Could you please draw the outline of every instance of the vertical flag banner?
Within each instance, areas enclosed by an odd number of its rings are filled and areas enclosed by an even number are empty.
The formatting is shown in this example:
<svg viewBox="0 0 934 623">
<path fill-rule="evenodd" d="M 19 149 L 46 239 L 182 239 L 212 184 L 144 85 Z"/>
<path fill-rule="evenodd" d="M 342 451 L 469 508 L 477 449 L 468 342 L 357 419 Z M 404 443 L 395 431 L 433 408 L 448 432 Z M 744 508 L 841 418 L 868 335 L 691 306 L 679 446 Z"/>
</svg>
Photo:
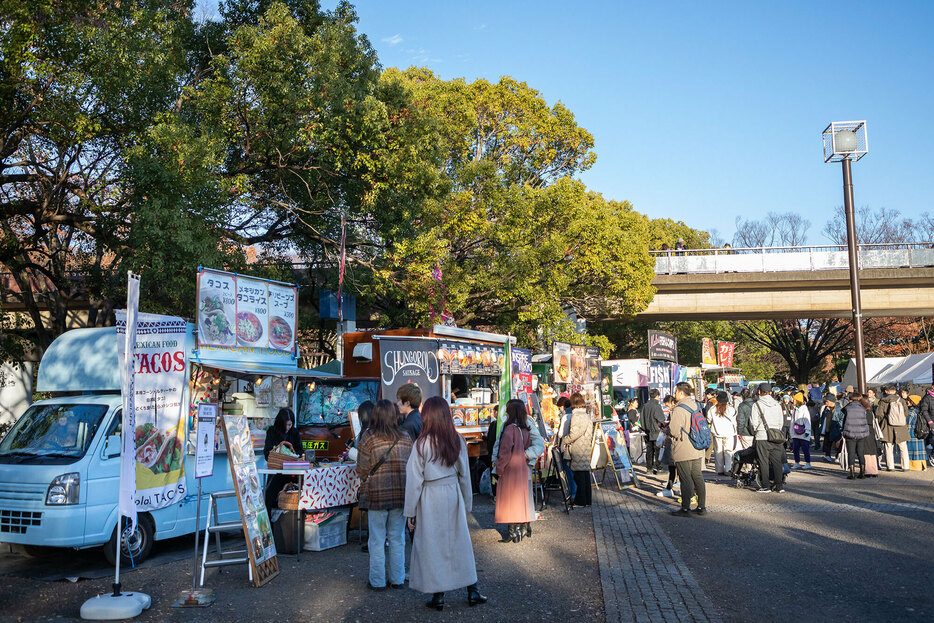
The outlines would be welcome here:
<svg viewBox="0 0 934 623">
<path fill-rule="evenodd" d="M 506 418 L 506 404 L 511 399 L 512 393 L 511 383 L 512 381 L 512 363 L 511 344 L 508 338 L 505 345 L 505 352 L 504 361 L 501 373 L 499 392 L 499 404 L 497 422 L 497 438 L 501 432 Z"/>
<path fill-rule="evenodd" d="M 702 338 L 702 362 L 706 364 L 717 365 L 717 358 L 713 342 L 710 338 Z"/>
<path fill-rule="evenodd" d="M 122 396 L 123 407 L 122 416 L 122 443 L 118 506 L 119 514 L 130 519 L 130 531 L 136 530 L 137 510 L 135 501 L 136 489 L 136 468 L 134 436 L 128 432 L 135 430 L 135 371 L 137 323 L 140 279 L 137 275 L 128 272 L 127 310 L 123 314 L 125 336 L 121 343 L 118 330 L 118 343 L 122 345 L 122 357 L 117 359 L 121 364 Z M 117 320 L 119 325 L 121 313 L 118 309 Z"/>
<path fill-rule="evenodd" d="M 733 367 L 734 352 L 735 348 L 735 343 L 729 342 L 718 342 L 719 365 L 723 367 Z"/>
<path fill-rule="evenodd" d="M 132 391 L 128 391 L 124 382 L 124 401 L 133 400 L 124 409 L 124 461 L 132 460 L 135 483 L 135 510 L 154 510 L 180 502 L 187 495 L 184 468 L 187 410 L 183 408 L 183 395 L 188 383 L 186 376 L 187 362 L 187 322 L 182 318 L 135 312 L 136 322 L 131 323 L 127 312 L 117 311 L 117 335 L 127 334 L 126 341 L 118 339 L 119 357 L 125 357 L 133 380 Z M 129 334 L 131 326 L 135 331 L 132 341 Z"/>
</svg>

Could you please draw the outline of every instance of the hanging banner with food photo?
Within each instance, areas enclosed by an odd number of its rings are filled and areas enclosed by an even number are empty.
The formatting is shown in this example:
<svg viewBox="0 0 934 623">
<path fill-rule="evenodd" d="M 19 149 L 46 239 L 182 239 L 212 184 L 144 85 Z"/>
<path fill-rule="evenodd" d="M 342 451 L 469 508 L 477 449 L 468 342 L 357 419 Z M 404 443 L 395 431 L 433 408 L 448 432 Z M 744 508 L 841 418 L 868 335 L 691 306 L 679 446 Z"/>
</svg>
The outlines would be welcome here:
<svg viewBox="0 0 934 623">
<path fill-rule="evenodd" d="M 248 348 L 246 358 L 257 362 L 278 360 L 295 352 L 298 290 L 297 286 L 214 270 L 199 268 L 197 302 L 198 347 L 212 347 L 237 353 L 235 358 L 242 361 L 245 353 L 236 349 Z"/>
<path fill-rule="evenodd" d="M 269 299 L 269 307 L 268 338 L 269 346 L 281 351 L 292 352 L 294 348 L 296 331 L 297 307 L 297 287 L 274 283 L 270 283 L 268 287 Z"/>
<path fill-rule="evenodd" d="M 717 365 L 717 355 L 714 346 L 713 340 L 706 338 L 702 338 L 702 363 L 713 365 Z"/>
<path fill-rule="evenodd" d="M 136 463 L 136 504 L 139 511 L 153 510 L 180 502 L 186 495 L 184 471 L 184 445 L 186 425 L 182 407 L 183 389 L 189 384 L 186 375 L 186 355 L 187 323 L 182 318 L 152 314 L 138 313 L 135 352 L 135 420 L 134 443 Z M 116 310 L 117 336 L 126 336 L 127 319 L 126 310 Z M 118 355 L 122 360 L 125 350 L 125 339 L 118 339 Z"/>
<path fill-rule="evenodd" d="M 199 345 L 224 346 L 236 346 L 237 287 L 235 275 L 206 269 L 200 272 L 198 282 L 198 294 L 197 321 Z"/>
<path fill-rule="evenodd" d="M 267 330 L 268 320 L 268 290 L 265 282 L 240 276 L 236 277 L 237 296 L 236 331 L 238 345 L 247 347 L 264 348 L 268 345 L 268 334 Z"/>
<path fill-rule="evenodd" d="M 513 397 L 527 396 L 533 392 L 532 383 L 532 353 L 530 350 L 515 348 L 511 348 L 512 372 L 512 389 Z"/>
<path fill-rule="evenodd" d="M 570 344 L 558 342 L 554 342 L 553 347 L 553 361 L 554 383 L 567 384 L 571 382 L 571 348 Z"/>
</svg>

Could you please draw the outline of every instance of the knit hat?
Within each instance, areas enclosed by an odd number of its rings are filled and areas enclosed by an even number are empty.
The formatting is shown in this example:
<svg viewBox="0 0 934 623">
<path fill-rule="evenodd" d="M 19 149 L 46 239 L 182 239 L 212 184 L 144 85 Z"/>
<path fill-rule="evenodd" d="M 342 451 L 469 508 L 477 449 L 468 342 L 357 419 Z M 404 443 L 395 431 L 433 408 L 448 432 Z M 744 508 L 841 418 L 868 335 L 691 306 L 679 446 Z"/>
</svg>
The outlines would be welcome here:
<svg viewBox="0 0 934 623">
<path fill-rule="evenodd" d="M 802 405 L 805 401 L 804 394 L 800 391 L 793 395 L 793 397 L 794 401 Z"/>
</svg>

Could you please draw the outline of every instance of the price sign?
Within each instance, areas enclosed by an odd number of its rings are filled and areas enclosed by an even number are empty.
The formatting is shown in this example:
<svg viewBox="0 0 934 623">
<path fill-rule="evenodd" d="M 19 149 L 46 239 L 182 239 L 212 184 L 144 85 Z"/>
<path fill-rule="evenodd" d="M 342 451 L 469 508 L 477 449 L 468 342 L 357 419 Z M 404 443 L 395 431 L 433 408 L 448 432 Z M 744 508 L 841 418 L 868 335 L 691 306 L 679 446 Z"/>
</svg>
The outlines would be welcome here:
<svg viewBox="0 0 934 623">
<path fill-rule="evenodd" d="M 269 346 L 278 350 L 290 352 L 294 350 L 297 313 L 297 288 L 274 284 L 269 284 L 268 289 L 269 310 L 268 315 L 268 342 Z"/>
<path fill-rule="evenodd" d="M 197 417 L 195 467 L 195 479 L 213 476 L 213 474 L 217 405 L 202 402 L 198 407 Z"/>
<path fill-rule="evenodd" d="M 268 327 L 268 291 L 266 282 L 238 276 L 236 281 L 237 313 L 237 341 L 239 345 L 260 348 L 264 348 L 269 344 Z"/>
</svg>

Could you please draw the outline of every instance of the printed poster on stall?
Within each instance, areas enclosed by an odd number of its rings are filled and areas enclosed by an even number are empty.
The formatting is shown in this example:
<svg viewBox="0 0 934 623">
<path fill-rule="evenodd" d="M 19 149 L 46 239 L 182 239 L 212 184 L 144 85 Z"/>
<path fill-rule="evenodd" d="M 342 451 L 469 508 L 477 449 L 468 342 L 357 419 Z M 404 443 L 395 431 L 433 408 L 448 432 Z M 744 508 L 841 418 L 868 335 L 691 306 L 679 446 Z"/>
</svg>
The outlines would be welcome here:
<svg viewBox="0 0 934 623">
<path fill-rule="evenodd" d="M 713 341 L 709 338 L 702 338 L 702 361 L 704 364 L 717 365 L 717 355 Z"/>
<path fill-rule="evenodd" d="M 654 360 L 660 360 L 677 363 L 678 359 L 677 352 L 677 339 L 671 334 L 666 332 L 653 330 L 648 330 L 648 358 Z"/>
<path fill-rule="evenodd" d="M 512 372 L 512 391 L 514 398 L 533 393 L 532 382 L 532 354 L 530 350 L 515 348 L 511 348 Z"/>
<path fill-rule="evenodd" d="M 197 433 L 195 457 L 195 478 L 198 479 L 213 476 L 215 442 L 215 432 L 217 412 L 217 404 L 202 403 L 197 406 Z"/>
<path fill-rule="evenodd" d="M 297 313 L 297 287 L 210 269 L 201 269 L 198 276 L 197 309 L 198 346 L 231 348 L 238 347 L 255 349 L 259 352 L 293 352 L 295 348 Z"/>
<path fill-rule="evenodd" d="M 182 318 L 152 314 L 139 313 L 137 322 L 135 352 L 135 413 L 134 448 L 136 463 L 136 504 L 139 511 L 152 510 L 165 507 L 178 502 L 186 496 L 186 483 L 184 475 L 184 457 L 186 425 L 182 403 L 183 391 L 188 383 L 185 373 L 187 368 L 186 351 L 187 323 Z M 118 357 L 122 360 L 125 350 L 125 338 L 127 327 L 127 315 L 125 310 L 117 310 Z"/>
<path fill-rule="evenodd" d="M 566 384 L 570 382 L 571 376 L 571 348 L 570 344 L 555 342 L 553 345 L 553 363 L 554 383 Z"/>
<path fill-rule="evenodd" d="M 441 395 L 441 376 L 435 341 L 404 339 L 379 339 L 382 396 L 394 402 L 398 388 L 407 383 L 414 383 L 420 387 L 423 403 L 427 398 Z"/>
<path fill-rule="evenodd" d="M 650 374 L 648 386 L 649 389 L 658 389 L 662 398 L 668 395 L 673 395 L 671 379 L 671 367 L 669 363 L 663 362 L 652 361 L 650 365 Z"/>
<path fill-rule="evenodd" d="M 253 568 L 253 578 L 256 586 L 261 586 L 277 575 L 279 570 L 269 516 L 265 505 L 264 496 L 256 465 L 252 439 L 246 416 L 226 414 L 222 418 L 223 424 L 222 428 L 228 453 L 228 460 L 240 510 L 244 533 L 247 541 L 250 563 Z"/>
<path fill-rule="evenodd" d="M 718 342 L 719 365 L 722 367 L 733 367 L 733 362 L 735 346 L 735 343 L 729 342 L 722 342 Z"/>
</svg>

